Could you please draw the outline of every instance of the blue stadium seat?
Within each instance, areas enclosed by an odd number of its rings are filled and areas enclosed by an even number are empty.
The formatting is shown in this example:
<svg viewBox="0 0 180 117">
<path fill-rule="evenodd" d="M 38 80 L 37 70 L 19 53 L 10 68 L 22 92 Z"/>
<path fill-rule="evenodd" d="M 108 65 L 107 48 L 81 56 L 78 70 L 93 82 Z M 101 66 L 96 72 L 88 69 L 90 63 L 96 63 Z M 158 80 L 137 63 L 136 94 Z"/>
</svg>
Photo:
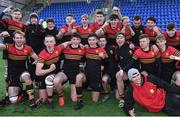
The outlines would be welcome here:
<svg viewBox="0 0 180 117">
<path fill-rule="evenodd" d="M 143 20 L 143 22 L 150 16 L 155 16 L 153 17 L 157 18 L 157 24 L 163 29 L 161 30 L 165 30 L 168 23 L 173 22 L 176 24 L 177 29 L 180 29 L 180 16 L 179 11 L 180 7 L 179 2 L 180 4 L 180 0 L 133 0 L 135 1 L 129 0 L 114 0 L 114 6 L 116 6 L 120 7 L 123 16 L 128 15 L 132 21 L 133 17 L 133 16 L 137 15 L 137 14 L 141 16 Z"/>
</svg>

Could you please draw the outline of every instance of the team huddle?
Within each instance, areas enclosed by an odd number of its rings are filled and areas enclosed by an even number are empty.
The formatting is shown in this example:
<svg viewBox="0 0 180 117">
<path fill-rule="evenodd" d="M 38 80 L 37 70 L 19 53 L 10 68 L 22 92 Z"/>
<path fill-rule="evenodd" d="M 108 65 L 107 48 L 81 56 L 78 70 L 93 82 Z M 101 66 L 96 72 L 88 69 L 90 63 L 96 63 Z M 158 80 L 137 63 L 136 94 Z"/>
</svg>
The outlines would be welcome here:
<svg viewBox="0 0 180 117">
<path fill-rule="evenodd" d="M 118 7 L 113 7 L 112 13 L 106 21 L 103 11 L 97 11 L 95 15 L 95 20 L 90 26 L 89 21 L 89 16 L 85 14 L 81 16 L 81 21 L 82 25 L 77 26 L 73 14 L 67 14 L 66 19 L 66 24 L 56 30 L 54 19 L 47 19 L 45 27 L 38 23 L 39 17 L 35 12 L 30 14 L 29 22 L 25 24 L 21 22 L 22 14 L 22 10 L 10 7 L 4 9 L 0 16 L 0 38 L 2 42 L 0 48 L 3 52 L 3 56 L 5 71 L 4 75 L 6 83 L 6 97 L 0 102 L 0 106 L 3 107 L 11 103 L 20 103 L 27 96 L 29 100 L 29 107 L 33 108 L 46 101 L 49 110 L 54 108 L 53 99 L 55 92 L 58 97 L 58 103 L 60 107 L 65 105 L 63 86 L 68 81 L 70 85 L 71 99 L 75 104 L 75 110 L 83 108 L 83 90 L 88 88 L 91 92 L 91 98 L 94 103 L 100 101 L 100 95 L 104 95 L 104 100 L 107 99 L 110 93 L 114 92 L 115 97 L 119 102 L 119 107 L 122 107 L 127 115 L 135 116 L 134 102 L 138 103 L 151 112 L 165 111 L 169 115 L 180 115 L 179 109 L 180 109 L 180 53 L 180 31 L 176 29 L 175 24 L 167 24 L 167 32 L 162 32 L 160 28 L 156 26 L 156 19 L 150 16 L 146 21 L 146 26 L 142 26 L 142 20 L 140 16 L 134 16 L 133 22 L 133 26 L 130 25 L 130 20 L 128 16 L 122 16 Z M 38 87 L 39 97 L 34 97 L 34 86 Z M 5 13 L 11 13 L 11 18 L 4 18 Z"/>
</svg>

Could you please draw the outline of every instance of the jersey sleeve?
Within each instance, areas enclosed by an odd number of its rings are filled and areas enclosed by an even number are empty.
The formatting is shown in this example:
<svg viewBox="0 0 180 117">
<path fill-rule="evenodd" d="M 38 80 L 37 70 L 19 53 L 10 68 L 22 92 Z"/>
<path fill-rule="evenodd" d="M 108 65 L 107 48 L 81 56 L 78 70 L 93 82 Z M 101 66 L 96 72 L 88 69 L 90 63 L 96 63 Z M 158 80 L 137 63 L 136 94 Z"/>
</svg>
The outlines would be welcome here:
<svg viewBox="0 0 180 117">
<path fill-rule="evenodd" d="M 44 52 L 42 50 L 38 56 L 37 63 L 45 63 L 45 59 Z"/>
<path fill-rule="evenodd" d="M 180 55 L 180 51 L 174 48 L 175 47 L 170 47 L 170 48 L 172 55 L 177 56 L 179 57 Z"/>
<path fill-rule="evenodd" d="M 28 55 L 31 56 L 34 54 L 34 51 L 29 45 L 28 50 Z"/>
<path fill-rule="evenodd" d="M 137 49 L 132 56 L 133 59 L 138 60 L 139 57 L 137 56 L 139 55 Z"/>
</svg>

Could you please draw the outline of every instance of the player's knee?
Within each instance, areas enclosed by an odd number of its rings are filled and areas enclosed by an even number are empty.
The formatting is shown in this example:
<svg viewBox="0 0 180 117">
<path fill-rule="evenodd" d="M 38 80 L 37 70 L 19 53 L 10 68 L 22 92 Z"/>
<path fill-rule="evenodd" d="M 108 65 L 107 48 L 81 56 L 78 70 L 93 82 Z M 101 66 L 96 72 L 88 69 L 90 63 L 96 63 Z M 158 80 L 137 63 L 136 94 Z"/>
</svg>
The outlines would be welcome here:
<svg viewBox="0 0 180 117">
<path fill-rule="evenodd" d="M 53 80 L 54 84 L 55 85 L 61 85 L 62 84 L 62 80 L 61 77 L 55 77 L 54 82 Z"/>
<path fill-rule="evenodd" d="M 107 76 L 103 76 L 102 81 L 104 83 L 108 83 L 108 81 L 109 77 Z"/>
<path fill-rule="evenodd" d="M 30 73 L 29 72 L 25 72 L 21 74 L 20 79 L 22 82 L 26 82 L 30 83 L 31 82 L 32 84 L 32 81 L 30 77 Z"/>
<path fill-rule="evenodd" d="M 76 82 L 82 82 L 83 76 L 80 74 L 79 73 L 76 77 Z"/>
<path fill-rule="evenodd" d="M 19 96 L 10 96 L 9 98 L 10 102 L 14 104 L 17 103 L 18 97 Z"/>
<path fill-rule="evenodd" d="M 46 87 L 49 88 L 53 88 L 54 84 L 53 82 L 54 78 L 54 75 L 50 75 L 45 78 Z"/>
</svg>

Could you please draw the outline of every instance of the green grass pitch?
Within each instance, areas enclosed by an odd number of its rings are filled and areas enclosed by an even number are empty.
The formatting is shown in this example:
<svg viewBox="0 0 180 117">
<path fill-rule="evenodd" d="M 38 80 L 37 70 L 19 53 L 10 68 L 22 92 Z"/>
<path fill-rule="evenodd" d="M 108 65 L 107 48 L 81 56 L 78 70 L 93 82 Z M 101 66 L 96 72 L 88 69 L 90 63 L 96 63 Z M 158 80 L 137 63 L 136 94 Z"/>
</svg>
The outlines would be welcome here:
<svg viewBox="0 0 180 117">
<path fill-rule="evenodd" d="M 48 109 L 46 104 L 43 104 L 39 106 L 36 108 L 32 109 L 27 106 L 28 102 L 23 102 L 19 104 L 12 104 L 4 108 L 0 108 L 0 116 L 123 116 L 125 115 L 122 109 L 118 107 L 118 101 L 113 97 L 110 98 L 110 99 L 103 103 L 102 102 L 94 103 L 91 100 L 91 93 L 87 91 L 84 92 L 84 98 L 83 96 L 84 102 L 84 106 L 83 108 L 79 110 L 75 110 L 73 109 L 74 105 L 70 98 L 70 92 L 69 85 L 68 82 L 65 86 L 65 106 L 63 107 L 58 106 L 57 100 L 57 96 L 55 94 L 54 99 L 55 108 L 52 110 L 50 110 Z M 0 59 L 0 99 L 2 99 L 4 97 L 5 93 L 5 82 L 3 77 L 4 73 L 3 61 L 4 60 Z M 136 104 L 135 107 L 136 111 L 136 115 L 141 116 L 166 116 L 166 114 L 162 113 L 163 112 L 157 113 L 150 113 L 140 106 Z"/>
</svg>

